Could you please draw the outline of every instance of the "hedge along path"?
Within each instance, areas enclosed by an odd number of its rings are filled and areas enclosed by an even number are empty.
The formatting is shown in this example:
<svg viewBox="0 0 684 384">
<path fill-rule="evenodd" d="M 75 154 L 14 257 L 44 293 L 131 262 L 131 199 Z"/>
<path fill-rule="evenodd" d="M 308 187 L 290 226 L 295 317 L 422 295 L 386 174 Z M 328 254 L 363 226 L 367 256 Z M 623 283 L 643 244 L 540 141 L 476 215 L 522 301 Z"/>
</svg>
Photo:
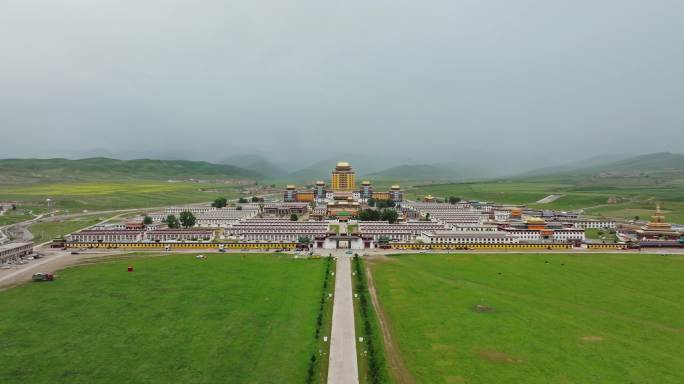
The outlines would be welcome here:
<svg viewBox="0 0 684 384">
<path fill-rule="evenodd" d="M 365 355 L 366 365 L 361 367 L 360 378 L 363 378 L 362 382 L 372 384 L 382 384 L 391 382 L 387 368 L 385 354 L 384 344 L 380 336 L 381 332 L 375 313 L 372 307 L 370 296 L 366 281 L 366 274 L 363 268 L 363 263 L 359 257 L 355 255 L 354 259 L 355 279 L 355 290 L 358 294 L 358 307 L 354 307 L 358 310 L 358 315 L 357 330 L 360 329 L 360 334 L 364 336 Z"/>
<path fill-rule="evenodd" d="M 326 316 L 326 306 L 329 306 L 329 300 L 333 299 L 329 297 L 330 291 L 330 277 L 332 273 L 332 257 L 328 257 L 326 261 L 326 268 L 325 268 L 321 295 L 317 317 L 314 340 L 314 350 L 310 357 L 305 384 L 324 383 L 327 376 L 327 372 L 324 368 L 321 352 L 329 353 L 325 347 L 328 343 L 321 344 L 322 334 L 324 322 L 328 320 L 330 316 Z"/>
<path fill-rule="evenodd" d="M 404 362 L 399 349 L 392 336 L 387 318 L 379 303 L 370 265 L 365 264 L 365 271 L 368 289 L 372 305 L 374 310 L 377 315 L 378 322 L 381 330 L 386 354 L 389 362 L 390 373 L 396 384 L 414 384 L 415 381 Z"/>
</svg>

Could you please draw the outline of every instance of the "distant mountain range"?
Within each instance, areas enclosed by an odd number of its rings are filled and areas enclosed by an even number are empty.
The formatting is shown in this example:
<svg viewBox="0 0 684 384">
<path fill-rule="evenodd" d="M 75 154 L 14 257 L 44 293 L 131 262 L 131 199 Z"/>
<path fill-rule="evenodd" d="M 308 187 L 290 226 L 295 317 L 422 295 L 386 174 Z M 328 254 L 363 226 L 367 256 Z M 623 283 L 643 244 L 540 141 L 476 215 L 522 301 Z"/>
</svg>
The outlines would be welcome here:
<svg viewBox="0 0 684 384">
<path fill-rule="evenodd" d="M 370 178 L 396 180 L 455 181 L 498 178 L 534 178 L 539 177 L 544 178 L 567 175 L 578 175 L 589 176 L 594 175 L 613 176 L 632 176 L 640 174 L 655 174 L 684 173 L 684 154 L 675 154 L 667 152 L 634 156 L 622 155 L 606 155 L 569 163 L 564 165 L 537 169 L 512 176 L 516 174 L 503 164 L 487 164 L 481 163 L 473 164 L 457 163 L 435 164 L 406 164 L 393 167 L 366 175 Z"/>
<path fill-rule="evenodd" d="M 636 171 L 641 172 L 662 172 L 679 171 L 684 170 L 684 154 L 676 154 L 668 152 L 648 154 L 628 158 L 606 164 L 598 165 L 592 167 L 588 167 L 588 170 L 604 172 L 632 172 Z"/>
<path fill-rule="evenodd" d="M 498 162 L 493 160 L 483 160 L 479 161 L 463 161 L 447 163 L 421 164 L 405 164 L 388 168 L 381 171 L 372 173 L 366 176 L 372 178 L 381 179 L 411 181 L 454 181 L 479 180 L 510 176 L 515 173 L 516 166 L 511 164 Z"/>
<path fill-rule="evenodd" d="M 560 166 L 537 169 L 516 175 L 506 164 L 477 162 L 473 163 L 405 164 L 381 168 L 387 161 L 361 155 L 345 156 L 340 155 L 316 162 L 306 167 L 289 173 L 261 155 L 242 155 L 226 158 L 223 162 L 228 164 L 216 164 L 200 161 L 139 159 L 135 160 L 121 160 L 106 158 L 91 158 L 76 160 L 60 159 L 0 159 L 0 184 L 35 182 L 55 182 L 129 180 L 147 179 L 152 180 L 181 179 L 224 179 L 237 178 L 278 180 L 300 184 L 329 179 L 330 173 L 338 161 L 349 161 L 357 172 L 357 179 L 367 178 L 373 180 L 402 181 L 458 181 L 499 178 L 531 179 L 538 178 L 543 179 L 572 176 L 632 176 L 644 174 L 655 175 L 684 174 L 684 155 L 666 152 L 634 156 L 601 156 Z"/>
<path fill-rule="evenodd" d="M 278 179 L 286 175 L 287 171 L 260 155 L 254 154 L 245 154 L 243 155 L 237 155 L 229 157 L 220 162 L 223 164 L 227 164 L 232 165 L 252 171 L 267 178 L 274 179 Z"/>
<path fill-rule="evenodd" d="M 114 180 L 118 181 L 146 179 L 154 180 L 175 179 L 219 179 L 242 178 L 254 179 L 263 177 L 259 173 L 231 165 L 216 164 L 200 161 L 138 159 L 140 160 L 121 160 L 106 158 L 93 158 L 74 160 L 58 159 L 6 159 L 0 160 L 0 183 L 6 184 L 11 183 L 39 182 L 108 181 Z"/>
<path fill-rule="evenodd" d="M 397 159 L 394 159 L 366 154 L 340 153 L 323 160 L 317 161 L 310 165 L 287 174 L 284 178 L 289 181 L 301 183 L 307 183 L 319 180 L 329 180 L 331 172 L 337 163 L 341 161 L 348 161 L 359 177 L 363 177 L 391 166 L 396 163 Z"/>
<path fill-rule="evenodd" d="M 380 179 L 394 180 L 441 181 L 455 180 L 475 176 L 478 172 L 465 172 L 455 167 L 442 164 L 422 164 L 414 165 L 404 164 L 367 175 L 369 178 Z"/>
<path fill-rule="evenodd" d="M 573 163 L 559 167 L 542 168 L 521 174 L 519 177 L 548 177 L 568 175 L 588 176 L 593 175 L 614 175 L 618 176 L 623 175 L 627 176 L 638 174 L 656 174 L 679 173 L 684 172 L 684 154 L 676 154 L 668 152 L 657 153 L 633 156 L 598 157 L 579 162 Z"/>
</svg>

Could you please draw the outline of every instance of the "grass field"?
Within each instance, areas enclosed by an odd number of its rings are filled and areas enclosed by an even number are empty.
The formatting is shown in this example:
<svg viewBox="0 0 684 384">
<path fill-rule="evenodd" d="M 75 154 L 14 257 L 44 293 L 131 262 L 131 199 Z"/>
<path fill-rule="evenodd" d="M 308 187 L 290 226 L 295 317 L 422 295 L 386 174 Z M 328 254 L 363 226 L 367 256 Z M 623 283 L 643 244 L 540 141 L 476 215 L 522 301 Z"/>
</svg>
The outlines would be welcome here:
<svg viewBox="0 0 684 384">
<path fill-rule="evenodd" d="M 87 215 L 89 216 L 84 216 L 56 221 L 43 222 L 30 225 L 28 228 L 30 232 L 34 235 L 34 243 L 39 244 L 43 242 L 51 240 L 57 237 L 60 237 L 75 231 L 98 223 L 106 219 L 108 216 L 96 215 Z"/>
<path fill-rule="evenodd" d="M 29 212 L 22 209 L 17 209 L 19 210 L 5 212 L 3 215 L 0 215 L 0 226 L 12 224 L 32 219 L 33 217 Z"/>
<path fill-rule="evenodd" d="M 211 184 L 184 182 L 168 183 L 170 182 L 141 181 L 137 182 L 52 184 L 39 184 L 16 186 L 0 186 L 0 200 L 18 201 L 19 206 L 28 205 L 44 207 L 46 198 L 51 198 L 54 204 L 54 208 L 62 211 L 101 210 L 111 210 L 131 208 L 142 208 L 211 201 L 218 197 L 235 198 L 238 194 L 237 187 L 229 184 Z M 204 192 L 199 189 L 211 190 L 213 192 Z"/>
<path fill-rule="evenodd" d="M 684 257 L 637 254 L 474 254 L 446 255 L 431 254 L 394 256 L 371 264 L 381 305 L 408 369 L 417 383 L 684 383 L 684 278 Z"/>
<path fill-rule="evenodd" d="M 364 263 L 361 257 L 355 256 L 352 262 L 352 279 L 353 291 L 355 295 L 354 304 L 355 326 L 355 334 L 357 338 L 357 360 L 359 368 L 359 384 L 367 384 L 386 383 L 390 379 L 383 351 L 384 347 L 381 333 L 375 313 L 373 309 L 371 300 L 367 286 Z M 363 341 L 358 341 L 358 338 L 363 338 Z"/>
<path fill-rule="evenodd" d="M 650 177 L 628 178 L 569 177 L 563 180 L 535 180 L 495 181 L 422 185 L 418 185 L 405 192 L 408 198 L 421 198 L 428 194 L 441 198 L 452 196 L 457 196 L 463 199 L 474 199 L 509 204 L 522 204 L 541 209 L 570 210 L 584 210 L 589 215 L 631 219 L 637 216 L 646 220 L 653 213 L 656 203 L 660 202 L 669 222 L 684 223 L 684 181 L 679 179 L 661 179 Z M 562 195 L 556 200 L 547 204 L 536 204 L 537 200 L 552 194 Z"/>
<path fill-rule="evenodd" d="M 535 202 L 550 194 L 549 191 L 567 188 L 568 184 L 552 183 L 533 183 L 501 181 L 493 182 L 451 183 L 447 184 L 419 185 L 408 191 L 405 195 L 409 198 L 421 198 L 428 194 L 442 198 L 450 196 L 457 196 L 463 199 L 476 199 L 486 201 L 492 201 L 509 204 L 527 204 Z"/>
<path fill-rule="evenodd" d="M 597 240 L 601 240 L 605 242 L 618 242 L 619 240 L 616 234 L 611 232 L 610 230 L 593 228 L 586 228 L 585 231 L 585 235 L 587 239 Z"/>
<path fill-rule="evenodd" d="M 305 381 L 311 355 L 319 348 L 314 336 L 326 264 L 326 260 L 296 260 L 284 255 L 250 254 L 209 254 L 206 261 L 197 261 L 192 253 L 159 257 L 139 256 L 67 269 L 59 273 L 56 281 L 49 283 L 30 283 L 0 293 L 0 383 L 301 383 Z M 135 273 L 126 272 L 127 265 L 134 265 Z"/>
</svg>

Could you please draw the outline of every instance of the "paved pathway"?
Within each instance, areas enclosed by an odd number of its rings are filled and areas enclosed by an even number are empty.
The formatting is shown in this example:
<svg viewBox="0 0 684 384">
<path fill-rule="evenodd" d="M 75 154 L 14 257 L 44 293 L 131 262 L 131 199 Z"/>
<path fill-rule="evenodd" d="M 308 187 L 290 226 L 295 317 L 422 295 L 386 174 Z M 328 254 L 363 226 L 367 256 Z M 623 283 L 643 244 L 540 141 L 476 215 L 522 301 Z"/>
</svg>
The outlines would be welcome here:
<svg viewBox="0 0 684 384">
<path fill-rule="evenodd" d="M 353 304 L 353 298 L 351 274 L 351 257 L 347 255 L 340 255 L 337 259 L 335 290 L 333 309 L 332 329 L 328 378 L 328 384 L 358 384 L 358 372 Z"/>
<path fill-rule="evenodd" d="M 549 195 L 537 201 L 536 203 L 541 204 L 547 204 L 552 202 L 562 197 L 562 195 L 554 194 L 550 195 Z"/>
</svg>

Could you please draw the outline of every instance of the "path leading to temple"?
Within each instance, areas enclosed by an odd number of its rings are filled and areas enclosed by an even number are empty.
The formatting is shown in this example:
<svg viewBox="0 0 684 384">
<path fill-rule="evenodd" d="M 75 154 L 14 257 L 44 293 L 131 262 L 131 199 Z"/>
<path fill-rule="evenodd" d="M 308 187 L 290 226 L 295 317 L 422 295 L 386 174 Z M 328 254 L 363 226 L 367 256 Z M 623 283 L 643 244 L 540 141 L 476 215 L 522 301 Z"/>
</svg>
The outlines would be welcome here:
<svg viewBox="0 0 684 384">
<path fill-rule="evenodd" d="M 356 350 L 356 344 L 351 269 L 351 256 L 339 253 L 337 257 L 335 292 L 333 307 L 333 312 L 328 379 L 328 384 L 358 384 L 358 368 Z"/>
</svg>

